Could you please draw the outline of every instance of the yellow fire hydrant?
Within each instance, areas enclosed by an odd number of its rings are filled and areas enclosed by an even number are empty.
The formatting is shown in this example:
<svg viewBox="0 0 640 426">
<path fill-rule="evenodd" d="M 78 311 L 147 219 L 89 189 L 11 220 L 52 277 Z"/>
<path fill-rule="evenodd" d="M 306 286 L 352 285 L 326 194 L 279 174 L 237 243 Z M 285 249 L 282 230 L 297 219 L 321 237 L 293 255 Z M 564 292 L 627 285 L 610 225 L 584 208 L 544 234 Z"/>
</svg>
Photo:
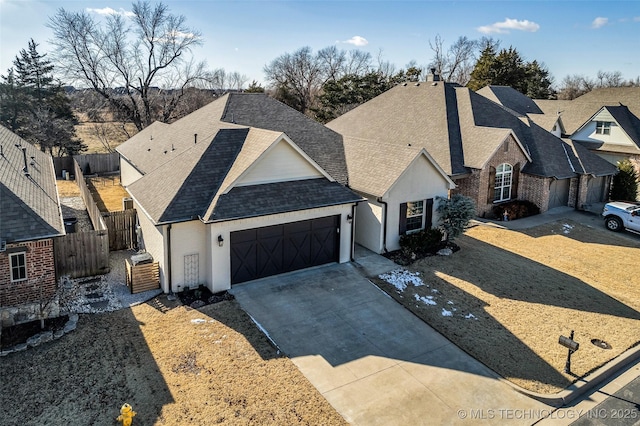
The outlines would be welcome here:
<svg viewBox="0 0 640 426">
<path fill-rule="evenodd" d="M 123 426 L 131 426 L 133 417 L 136 415 L 136 412 L 132 410 L 132 406 L 127 403 L 126 403 L 121 407 L 120 412 L 120 416 L 118 416 L 116 420 L 122 422 Z"/>
</svg>

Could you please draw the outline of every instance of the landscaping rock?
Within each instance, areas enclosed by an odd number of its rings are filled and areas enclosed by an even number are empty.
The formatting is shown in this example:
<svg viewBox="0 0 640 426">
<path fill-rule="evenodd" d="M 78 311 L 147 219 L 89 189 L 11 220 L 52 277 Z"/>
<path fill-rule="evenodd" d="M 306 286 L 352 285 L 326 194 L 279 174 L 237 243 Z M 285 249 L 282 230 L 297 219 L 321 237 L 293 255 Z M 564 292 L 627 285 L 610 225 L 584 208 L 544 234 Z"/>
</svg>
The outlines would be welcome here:
<svg viewBox="0 0 640 426">
<path fill-rule="evenodd" d="M 27 339 L 26 345 L 29 347 L 33 347 L 37 346 L 41 343 L 42 337 L 42 335 L 41 334 L 37 334 Z"/>
<path fill-rule="evenodd" d="M 206 305 L 207 304 L 203 301 L 201 300 L 197 300 L 193 302 L 190 305 L 191 308 L 196 309 L 200 308 Z"/>
<path fill-rule="evenodd" d="M 437 253 L 437 255 L 442 256 L 449 256 L 454 253 L 453 252 L 450 248 L 446 248 L 439 250 Z"/>
<path fill-rule="evenodd" d="M 41 343 L 44 343 L 52 341 L 54 339 L 54 335 L 52 331 L 46 331 L 42 333 L 41 334 Z"/>
</svg>

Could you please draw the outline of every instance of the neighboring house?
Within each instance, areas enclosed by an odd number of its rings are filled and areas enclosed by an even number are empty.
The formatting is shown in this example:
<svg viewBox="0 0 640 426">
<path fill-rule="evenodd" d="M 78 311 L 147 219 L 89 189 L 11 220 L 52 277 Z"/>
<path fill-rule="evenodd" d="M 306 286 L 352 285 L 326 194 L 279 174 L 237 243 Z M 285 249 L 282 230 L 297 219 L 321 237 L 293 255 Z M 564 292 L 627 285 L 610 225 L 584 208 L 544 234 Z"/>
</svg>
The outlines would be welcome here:
<svg viewBox="0 0 640 426">
<path fill-rule="evenodd" d="M 571 101 L 535 101 L 546 114 L 559 114 L 564 125 L 563 137 L 579 143 L 606 160 L 615 165 L 618 161 L 629 158 L 640 175 L 640 87 L 617 87 L 596 89 Z"/>
<path fill-rule="evenodd" d="M 56 279 L 54 255 L 54 238 L 64 234 L 64 227 L 58 195 L 52 158 L 4 127 L 0 126 L 0 306 L 2 324 L 6 326 L 32 319 L 39 312 L 40 302 L 44 303 L 56 293 Z"/>
<path fill-rule="evenodd" d="M 122 183 L 133 199 L 137 210 L 145 249 L 159 262 L 162 289 L 167 293 L 204 285 L 215 292 L 224 290 L 236 283 L 331 262 L 348 262 L 353 254 L 352 223 L 356 204 L 363 199 L 347 188 L 347 173 L 341 136 L 283 104 L 263 94 L 232 94 L 226 95 L 170 125 L 154 123 L 117 148 L 121 158 Z"/>
<path fill-rule="evenodd" d="M 408 146 L 423 148 L 457 186 L 454 191 L 470 197 L 475 201 L 479 216 L 490 216 L 494 206 L 515 199 L 524 199 L 535 203 L 543 211 L 559 206 L 572 206 L 580 208 L 590 199 L 604 200 L 607 196 L 604 187 L 588 184 L 592 178 L 606 184 L 616 169 L 578 144 L 566 143 L 538 125 L 524 114 L 516 112 L 466 88 L 450 83 L 440 82 L 438 75 L 431 75 L 428 82 L 408 83 L 395 87 L 327 124 L 332 129 L 344 136 L 348 162 L 351 142 L 356 140 L 360 149 L 383 149 L 382 146 L 389 146 L 388 152 Z M 349 173 L 355 172 L 349 163 Z"/>
</svg>

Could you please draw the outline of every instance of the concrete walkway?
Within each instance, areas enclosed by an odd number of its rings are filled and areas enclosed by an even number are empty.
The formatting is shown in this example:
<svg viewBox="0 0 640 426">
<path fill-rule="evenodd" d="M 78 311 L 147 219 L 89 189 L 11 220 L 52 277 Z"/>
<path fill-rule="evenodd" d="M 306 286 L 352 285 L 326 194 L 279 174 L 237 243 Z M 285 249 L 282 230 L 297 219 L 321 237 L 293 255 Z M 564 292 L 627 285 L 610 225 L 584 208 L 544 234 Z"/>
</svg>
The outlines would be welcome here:
<svg viewBox="0 0 640 426">
<path fill-rule="evenodd" d="M 550 413 L 553 408 L 523 395 L 501 380 L 489 369 L 468 355 L 373 285 L 360 273 L 377 274 L 394 268 L 395 264 L 378 255 L 360 249 L 356 264 L 333 264 L 234 286 L 231 291 L 241 305 L 266 331 L 272 340 L 287 354 L 310 381 L 349 423 L 356 425 L 498 424 L 531 424 Z"/>
</svg>

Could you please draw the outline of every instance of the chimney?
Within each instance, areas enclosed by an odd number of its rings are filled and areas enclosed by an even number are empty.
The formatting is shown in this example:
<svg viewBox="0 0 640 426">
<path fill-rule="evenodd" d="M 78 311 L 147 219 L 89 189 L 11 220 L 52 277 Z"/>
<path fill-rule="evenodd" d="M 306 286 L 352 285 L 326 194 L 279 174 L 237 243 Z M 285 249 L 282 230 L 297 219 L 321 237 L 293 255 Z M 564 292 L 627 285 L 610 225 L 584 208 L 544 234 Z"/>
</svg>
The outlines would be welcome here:
<svg viewBox="0 0 640 426">
<path fill-rule="evenodd" d="M 434 82 L 441 81 L 440 75 L 436 73 L 436 68 L 431 68 L 430 70 L 430 74 L 427 75 L 427 81 L 430 82 Z"/>
<path fill-rule="evenodd" d="M 24 161 L 24 166 L 23 171 L 26 177 L 30 176 L 28 169 L 28 164 L 27 160 L 26 147 L 22 147 L 21 149 L 22 149 Z"/>
</svg>

